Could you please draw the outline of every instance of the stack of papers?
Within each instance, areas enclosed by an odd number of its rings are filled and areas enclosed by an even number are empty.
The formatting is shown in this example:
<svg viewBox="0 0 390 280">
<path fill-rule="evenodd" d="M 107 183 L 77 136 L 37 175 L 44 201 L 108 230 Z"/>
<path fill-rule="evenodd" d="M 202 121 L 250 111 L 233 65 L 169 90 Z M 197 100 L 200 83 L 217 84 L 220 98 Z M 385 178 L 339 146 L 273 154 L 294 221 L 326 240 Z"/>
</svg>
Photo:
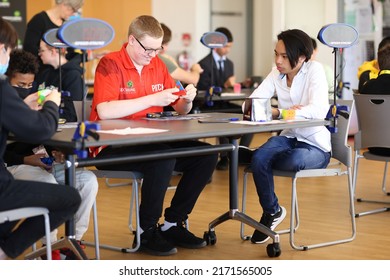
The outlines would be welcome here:
<svg viewBox="0 0 390 280">
<path fill-rule="evenodd" d="M 132 128 L 128 127 L 123 129 L 105 130 L 100 130 L 96 131 L 99 133 L 103 133 L 121 135 L 139 134 L 143 134 L 160 133 L 167 132 L 168 130 L 161 129 L 147 128 L 142 127 Z"/>
</svg>

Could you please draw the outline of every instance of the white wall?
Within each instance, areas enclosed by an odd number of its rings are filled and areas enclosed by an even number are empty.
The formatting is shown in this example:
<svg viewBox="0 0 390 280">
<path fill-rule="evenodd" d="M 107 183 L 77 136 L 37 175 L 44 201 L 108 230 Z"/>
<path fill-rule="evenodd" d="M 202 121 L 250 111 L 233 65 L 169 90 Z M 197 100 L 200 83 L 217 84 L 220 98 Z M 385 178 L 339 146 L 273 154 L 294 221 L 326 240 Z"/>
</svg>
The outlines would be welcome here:
<svg viewBox="0 0 390 280">
<path fill-rule="evenodd" d="M 252 56 L 254 61 L 253 71 L 252 75 L 257 75 L 266 76 L 270 70 L 273 64 L 273 51 L 277 34 L 281 31 L 290 28 L 297 28 L 302 29 L 307 32 L 310 36 L 315 37 L 322 26 L 326 24 L 337 22 L 337 0 L 254 0 L 254 17 L 253 52 Z M 210 20 L 210 0 L 152 0 L 152 13 L 156 18 L 170 27 L 173 33 L 173 36 L 169 51 L 173 56 L 184 49 L 181 43 L 181 34 L 187 32 L 191 34 L 192 40 L 189 50 L 195 61 L 197 61 L 206 55 L 209 51 L 198 41 L 203 33 L 209 31 L 211 27 Z M 332 50 L 325 46 L 319 43 L 319 53 L 317 59 L 321 62 L 333 66 L 333 59 Z M 235 49 L 239 44 L 235 42 Z"/>
<path fill-rule="evenodd" d="M 209 31 L 210 25 L 210 4 L 209 0 L 152 0 L 152 15 L 160 21 L 167 25 L 172 30 L 172 39 L 169 45 L 168 54 L 175 56 L 185 49 L 189 52 L 195 62 L 207 55 L 209 50 L 200 43 L 200 39 L 204 32 Z M 190 33 L 192 39 L 189 47 L 185 48 L 182 43 L 181 39 L 183 33 Z"/>
<path fill-rule="evenodd" d="M 212 0 L 211 3 L 211 27 L 209 31 L 214 30 L 219 27 L 226 27 L 231 31 L 233 38 L 233 44 L 228 56 L 234 63 L 234 70 L 236 78 L 236 81 L 244 81 L 247 76 L 247 53 L 249 40 L 247 39 L 253 35 L 247 33 L 247 23 L 248 19 L 247 12 L 246 0 Z"/>
</svg>

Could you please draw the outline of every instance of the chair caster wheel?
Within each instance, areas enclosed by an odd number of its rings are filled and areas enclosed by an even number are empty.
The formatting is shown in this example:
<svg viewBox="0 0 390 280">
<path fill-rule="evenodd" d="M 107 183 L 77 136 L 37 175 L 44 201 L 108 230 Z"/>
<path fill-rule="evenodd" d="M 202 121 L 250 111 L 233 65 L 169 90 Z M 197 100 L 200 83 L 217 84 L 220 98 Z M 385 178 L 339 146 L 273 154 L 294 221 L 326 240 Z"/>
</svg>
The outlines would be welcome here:
<svg viewBox="0 0 390 280">
<path fill-rule="evenodd" d="M 269 257 L 279 257 L 281 254 L 280 244 L 278 243 L 274 243 L 267 245 L 267 253 Z"/>
<path fill-rule="evenodd" d="M 207 244 L 208 245 L 215 245 L 217 240 L 216 236 L 215 231 L 205 231 L 203 237 Z"/>
</svg>

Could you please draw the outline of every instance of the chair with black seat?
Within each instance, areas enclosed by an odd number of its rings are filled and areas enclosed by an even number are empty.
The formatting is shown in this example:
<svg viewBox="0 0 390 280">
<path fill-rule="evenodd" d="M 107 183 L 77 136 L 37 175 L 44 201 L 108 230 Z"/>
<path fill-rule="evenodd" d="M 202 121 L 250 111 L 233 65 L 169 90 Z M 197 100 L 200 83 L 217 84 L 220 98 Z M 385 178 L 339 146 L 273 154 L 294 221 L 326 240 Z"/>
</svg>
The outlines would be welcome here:
<svg viewBox="0 0 390 280">
<path fill-rule="evenodd" d="M 352 175 L 352 148 L 348 143 L 348 134 L 350 122 L 350 118 L 339 115 L 337 119 L 337 132 L 331 134 L 332 154 L 332 159 L 339 161 L 340 165 L 335 167 L 335 164 L 329 164 L 328 168 L 320 169 L 311 169 L 301 170 L 297 172 L 290 172 L 277 170 L 273 170 L 274 176 L 287 177 L 292 179 L 292 185 L 290 221 L 290 225 L 289 229 L 278 231 L 279 234 L 285 233 L 289 233 L 289 239 L 291 247 L 297 250 L 305 250 L 344 243 L 354 240 L 356 233 L 354 201 Z M 325 177 L 329 176 L 347 176 L 348 201 L 349 205 L 349 214 L 351 221 L 351 232 L 350 236 L 343 239 L 333 240 L 315 244 L 305 245 L 295 245 L 295 233 L 299 226 L 298 198 L 297 195 L 297 178 Z M 244 172 L 244 177 L 242 201 L 242 212 L 245 213 L 246 207 L 247 177 L 252 171 L 249 165 Z M 353 100 L 340 100 L 339 104 L 346 105 L 350 108 L 349 115 L 352 113 L 353 107 Z M 244 234 L 244 225 L 242 222 L 240 235 L 243 240 L 249 240 L 250 236 Z"/>
<path fill-rule="evenodd" d="M 358 123 L 358 131 L 354 137 L 354 151 L 355 151 L 353 180 L 354 184 L 354 190 L 356 195 L 357 179 L 358 175 L 359 161 L 362 159 L 373 161 L 384 162 L 384 172 L 382 182 L 382 192 L 388 197 L 390 194 L 386 189 L 386 179 L 388 164 L 390 160 L 390 131 L 387 128 L 387 123 L 390 118 L 390 95 L 382 95 L 364 94 L 354 93 Z M 390 207 L 382 207 L 355 214 L 356 217 L 383 212 L 390 211 Z M 390 204 L 390 201 L 380 201 L 361 198 L 357 198 L 356 202 L 364 202 L 384 204 Z M 373 153 L 369 148 L 385 148 L 389 149 L 388 154 L 381 155 Z"/>
<path fill-rule="evenodd" d="M 50 228 L 49 211 L 47 208 L 39 207 L 23 207 L 25 208 L 20 208 L 9 210 L 4 211 L 0 211 L 0 224 L 7 222 L 17 221 L 20 220 L 38 216 L 43 216 L 44 220 L 45 229 L 46 243 L 46 255 L 48 260 L 52 260 L 52 253 L 50 235 Z M 33 244 L 33 250 L 36 250 L 35 244 Z"/>
</svg>

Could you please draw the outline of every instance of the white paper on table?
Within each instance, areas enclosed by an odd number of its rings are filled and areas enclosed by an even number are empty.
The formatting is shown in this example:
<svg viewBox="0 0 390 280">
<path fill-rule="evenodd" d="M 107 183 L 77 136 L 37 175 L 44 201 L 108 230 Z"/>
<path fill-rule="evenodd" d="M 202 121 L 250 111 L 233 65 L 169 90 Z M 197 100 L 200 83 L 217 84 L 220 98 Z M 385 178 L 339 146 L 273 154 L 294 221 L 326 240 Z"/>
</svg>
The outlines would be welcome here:
<svg viewBox="0 0 390 280">
<path fill-rule="evenodd" d="M 135 128 L 128 127 L 123 129 L 105 130 L 99 130 L 96 132 L 100 133 L 104 133 L 122 135 L 138 134 L 142 134 L 161 133 L 166 132 L 169 130 L 150 128 L 139 127 Z"/>
<path fill-rule="evenodd" d="M 60 124 L 59 123 L 58 128 L 62 129 L 65 128 L 77 128 L 78 126 L 78 122 L 67 122 L 64 124 Z"/>
<path fill-rule="evenodd" d="M 251 125 L 265 125 L 278 124 L 283 123 L 296 122 L 309 121 L 309 119 L 295 119 L 293 120 L 275 120 L 260 122 L 248 121 L 244 120 L 240 121 L 234 121 L 229 123 L 232 123 L 238 124 Z"/>
<path fill-rule="evenodd" d="M 246 94 L 244 93 L 221 93 L 221 97 L 231 97 L 238 96 L 236 97 L 241 96 L 239 97 L 243 96 L 246 96 Z"/>
</svg>

